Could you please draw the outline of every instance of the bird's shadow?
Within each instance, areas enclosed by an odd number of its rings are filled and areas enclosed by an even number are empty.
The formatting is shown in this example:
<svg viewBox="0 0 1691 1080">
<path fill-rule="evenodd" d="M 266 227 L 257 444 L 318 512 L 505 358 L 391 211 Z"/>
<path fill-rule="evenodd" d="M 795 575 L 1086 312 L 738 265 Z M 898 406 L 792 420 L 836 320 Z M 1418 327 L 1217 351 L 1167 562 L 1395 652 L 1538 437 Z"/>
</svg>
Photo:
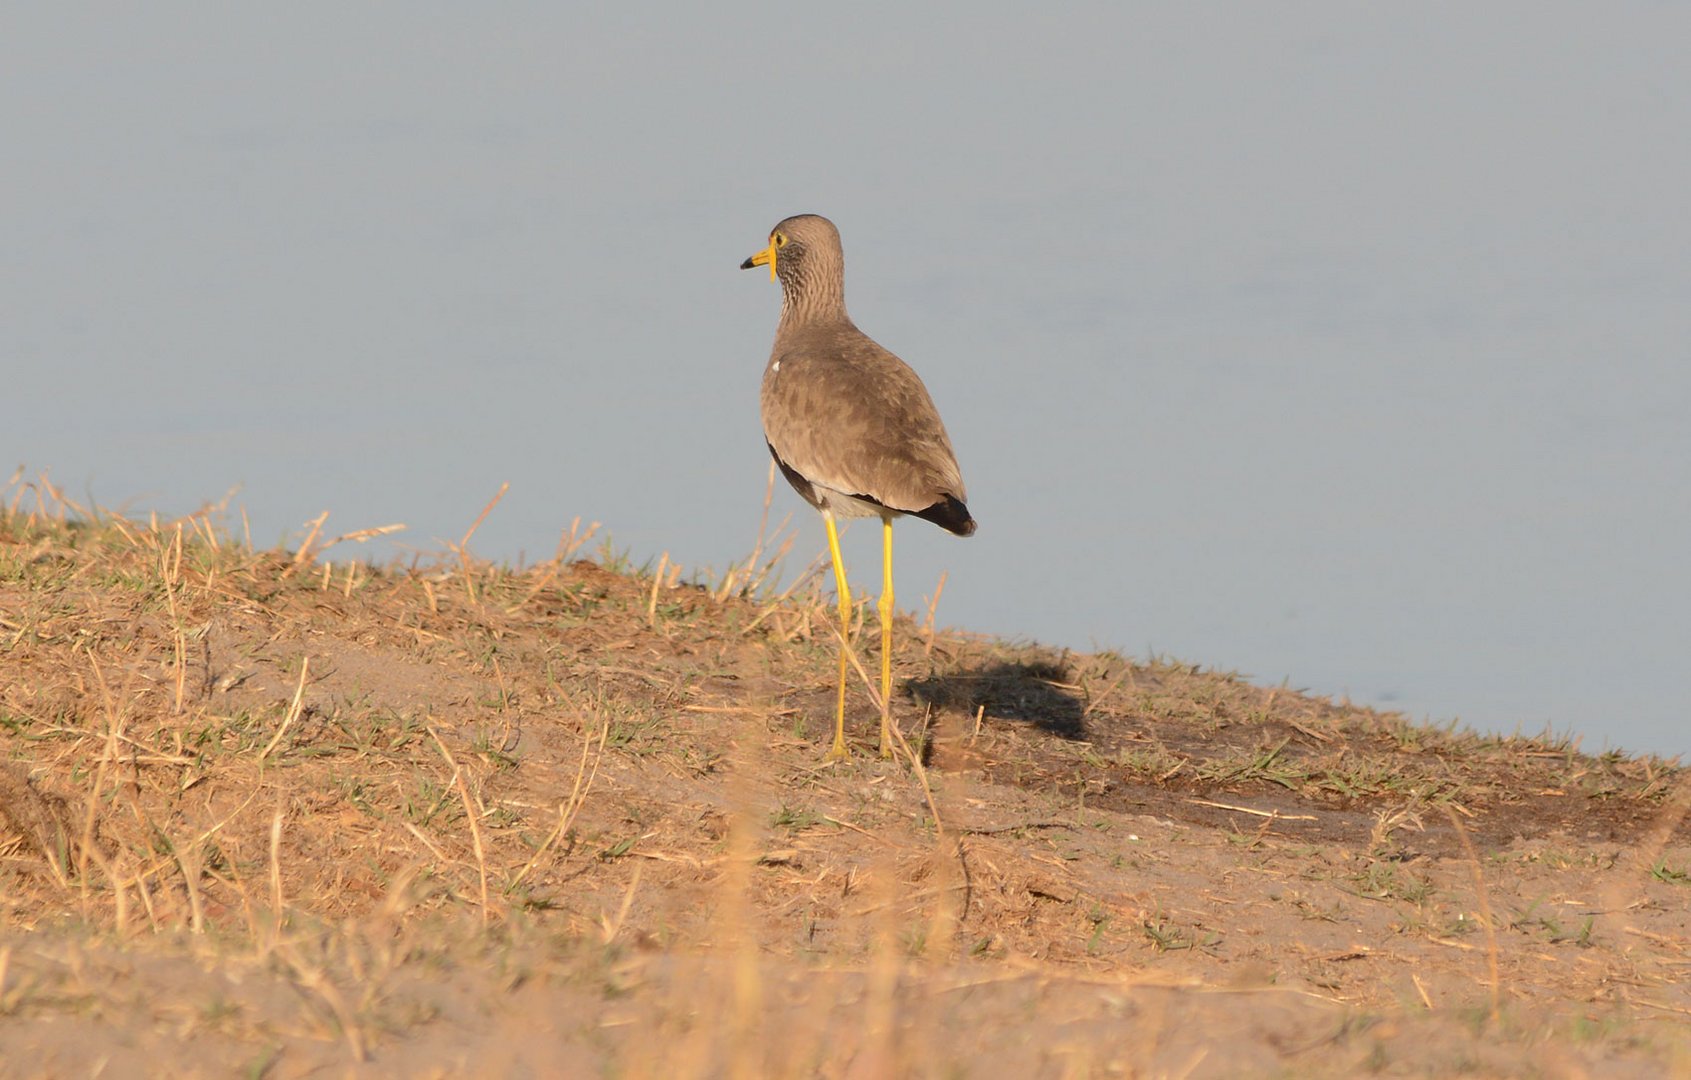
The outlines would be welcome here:
<svg viewBox="0 0 1691 1080">
<path fill-rule="evenodd" d="M 907 682 L 907 690 L 916 701 L 940 709 L 959 709 L 971 715 L 984 706 L 987 718 L 1026 723 L 1064 739 L 1083 740 L 1087 737 L 1084 710 L 1077 696 L 1053 683 L 1063 683 L 1065 672 L 1052 663 L 998 662 L 977 669 L 949 672 Z"/>
</svg>

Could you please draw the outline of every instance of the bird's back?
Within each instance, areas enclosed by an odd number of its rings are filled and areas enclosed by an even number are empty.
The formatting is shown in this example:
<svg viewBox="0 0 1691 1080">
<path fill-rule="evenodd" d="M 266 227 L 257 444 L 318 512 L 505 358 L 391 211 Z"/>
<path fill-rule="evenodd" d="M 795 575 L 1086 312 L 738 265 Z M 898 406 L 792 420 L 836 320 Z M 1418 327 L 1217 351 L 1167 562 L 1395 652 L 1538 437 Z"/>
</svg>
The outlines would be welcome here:
<svg viewBox="0 0 1691 1080">
<path fill-rule="evenodd" d="M 780 461 L 812 484 L 846 495 L 865 496 L 898 512 L 918 513 L 949 497 L 962 504 L 967 496 L 950 440 L 925 385 L 909 366 L 846 321 L 840 324 L 800 327 L 778 335 L 763 381 L 761 401 L 765 438 Z"/>
</svg>

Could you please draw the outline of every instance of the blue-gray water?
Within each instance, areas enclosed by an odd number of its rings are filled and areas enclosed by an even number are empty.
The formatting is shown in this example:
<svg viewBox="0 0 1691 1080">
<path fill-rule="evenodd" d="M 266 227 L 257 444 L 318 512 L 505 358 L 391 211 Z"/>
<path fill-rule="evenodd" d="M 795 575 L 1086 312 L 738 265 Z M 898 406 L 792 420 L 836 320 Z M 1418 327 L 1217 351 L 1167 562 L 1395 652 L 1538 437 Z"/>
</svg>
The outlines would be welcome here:
<svg viewBox="0 0 1691 1080">
<path fill-rule="evenodd" d="M 545 557 L 572 516 L 599 520 L 635 555 L 722 567 L 751 548 L 767 469 L 755 397 L 779 301 L 766 276 L 735 269 L 785 214 L 821 211 L 844 230 L 853 316 L 926 376 L 962 459 L 981 533 L 961 542 L 915 521 L 900 527 L 900 598 L 914 607 L 946 568 L 942 622 L 1065 645 L 1159 652 L 1483 728 L 1575 731 L 1590 748 L 1691 751 L 1682 687 L 1691 633 L 1691 107 L 1691 9 L 1674 3 L 1172 6 L 846 5 L 824 15 L 793 5 L 463 8 L 17 8 L 0 25 L 0 452 L 104 503 L 184 511 L 238 483 L 259 541 L 276 540 L 327 508 L 330 532 L 403 520 L 414 546 L 459 535 L 503 480 L 513 489 L 476 537 L 482 555 Z M 876 539 L 864 528 L 847 538 L 856 580 L 876 583 Z M 804 558 L 821 549 L 820 526 L 795 514 Z"/>
</svg>

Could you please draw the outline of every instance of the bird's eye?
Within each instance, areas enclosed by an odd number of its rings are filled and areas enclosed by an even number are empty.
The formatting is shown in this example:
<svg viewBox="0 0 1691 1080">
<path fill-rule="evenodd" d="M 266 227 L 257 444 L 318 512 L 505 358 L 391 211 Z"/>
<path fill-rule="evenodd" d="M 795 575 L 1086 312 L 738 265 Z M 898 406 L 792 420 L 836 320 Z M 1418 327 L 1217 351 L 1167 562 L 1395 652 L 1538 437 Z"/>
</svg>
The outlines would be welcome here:
<svg viewBox="0 0 1691 1080">
<path fill-rule="evenodd" d="M 787 242 L 787 238 L 784 234 L 776 233 L 772 238 L 773 245 L 779 247 L 785 246 Z"/>
</svg>

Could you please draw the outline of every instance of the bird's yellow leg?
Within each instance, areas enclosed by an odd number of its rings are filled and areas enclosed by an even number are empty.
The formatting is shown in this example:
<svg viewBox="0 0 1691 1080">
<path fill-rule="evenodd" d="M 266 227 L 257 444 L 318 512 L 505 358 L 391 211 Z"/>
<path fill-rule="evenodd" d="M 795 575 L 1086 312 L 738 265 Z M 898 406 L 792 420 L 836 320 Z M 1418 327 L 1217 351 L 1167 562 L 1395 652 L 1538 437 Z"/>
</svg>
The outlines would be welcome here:
<svg viewBox="0 0 1691 1080">
<path fill-rule="evenodd" d="M 892 518 L 883 518 L 883 590 L 878 603 L 881 625 L 881 660 L 880 677 L 881 713 L 880 751 L 883 758 L 893 757 L 891 732 L 890 705 L 893 607 L 894 603 Z"/>
<path fill-rule="evenodd" d="M 846 688 L 848 635 L 851 621 L 852 602 L 839 544 L 837 528 L 833 515 L 824 508 L 823 514 L 836 583 L 840 619 L 839 672 L 836 720 L 832 747 L 824 758 L 825 762 L 843 761 L 849 757 L 844 735 L 844 719 Z"/>
</svg>

